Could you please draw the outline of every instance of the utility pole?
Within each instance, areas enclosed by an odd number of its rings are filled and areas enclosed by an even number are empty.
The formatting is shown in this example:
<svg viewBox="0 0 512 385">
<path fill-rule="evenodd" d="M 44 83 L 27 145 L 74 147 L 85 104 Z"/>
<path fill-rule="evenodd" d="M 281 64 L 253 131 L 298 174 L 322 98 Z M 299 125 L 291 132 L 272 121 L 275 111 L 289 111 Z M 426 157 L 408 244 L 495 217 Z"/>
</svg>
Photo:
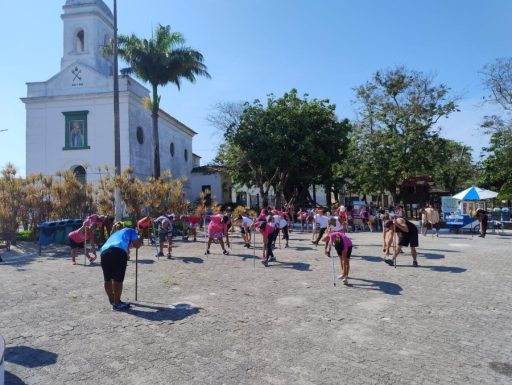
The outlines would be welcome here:
<svg viewBox="0 0 512 385">
<path fill-rule="evenodd" d="M 120 140 L 120 127 L 119 104 L 119 90 L 118 67 L 118 47 L 117 24 L 117 0 L 113 0 L 114 29 L 113 44 L 113 79 L 114 83 L 113 87 L 114 105 L 114 135 L 115 169 L 115 177 L 121 176 Z M 122 213 L 121 196 L 119 188 L 116 185 L 114 194 L 115 196 L 115 215 L 116 221 L 122 220 Z"/>
</svg>

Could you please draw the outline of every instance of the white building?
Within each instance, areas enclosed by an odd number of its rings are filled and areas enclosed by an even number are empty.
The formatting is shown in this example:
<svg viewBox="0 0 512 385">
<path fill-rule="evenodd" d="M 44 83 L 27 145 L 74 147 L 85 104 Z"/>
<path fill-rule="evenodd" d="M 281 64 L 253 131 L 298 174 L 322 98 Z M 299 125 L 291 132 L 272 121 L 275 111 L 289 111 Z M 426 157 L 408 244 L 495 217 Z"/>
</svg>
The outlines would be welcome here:
<svg viewBox="0 0 512 385">
<path fill-rule="evenodd" d="M 113 35 L 113 14 L 102 0 L 67 0 L 63 8 L 63 54 L 59 72 L 46 81 L 27 84 L 27 97 L 21 99 L 26 105 L 26 161 L 27 175 L 40 172 L 46 175 L 55 175 L 57 171 L 70 170 L 90 181 L 98 180 L 97 167 L 109 166 L 114 169 L 113 60 L 102 55 L 102 47 L 111 42 Z M 131 166 L 139 178 L 144 179 L 152 174 L 153 156 L 151 112 L 142 105 L 143 99 L 149 96 L 149 91 L 132 77 L 119 77 L 121 170 Z M 189 178 L 193 167 L 192 138 L 197 133 L 162 110 L 159 116 L 159 131 L 161 171 L 170 170 L 175 178 L 184 176 Z"/>
</svg>

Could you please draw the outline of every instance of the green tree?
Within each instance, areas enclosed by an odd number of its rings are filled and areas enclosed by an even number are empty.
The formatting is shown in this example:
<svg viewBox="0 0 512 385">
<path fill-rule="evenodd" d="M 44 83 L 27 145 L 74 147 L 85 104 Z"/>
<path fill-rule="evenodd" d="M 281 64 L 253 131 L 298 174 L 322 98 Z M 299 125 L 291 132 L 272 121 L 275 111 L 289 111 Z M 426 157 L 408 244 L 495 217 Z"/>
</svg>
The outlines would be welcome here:
<svg viewBox="0 0 512 385">
<path fill-rule="evenodd" d="M 153 175 L 156 179 L 160 178 L 160 165 L 158 123 L 158 115 L 160 108 L 160 97 L 158 93 L 158 87 L 173 83 L 180 90 L 182 79 L 192 82 L 196 82 L 196 76 L 203 76 L 210 79 L 202 54 L 195 50 L 184 46 L 185 40 L 182 34 L 177 32 L 171 32 L 170 26 L 159 25 L 150 39 L 141 39 L 134 35 L 120 35 L 118 40 L 119 54 L 130 66 L 122 70 L 123 75 L 133 73 L 142 80 L 150 83 L 152 90 L 152 98 L 149 104 L 152 112 L 152 135 L 154 151 L 153 168 Z"/>
<path fill-rule="evenodd" d="M 483 167 L 482 172 L 481 181 L 484 186 L 499 192 L 498 199 L 512 199 L 512 121 L 507 121 L 497 116 L 486 117 L 482 126 L 487 134 L 491 134 L 489 146 L 484 148 L 488 155 L 482 164 Z"/>
<path fill-rule="evenodd" d="M 332 179 L 332 163 L 337 161 L 344 148 L 346 135 L 350 126 L 347 121 L 339 122 L 335 114 L 335 105 L 330 104 L 328 100 L 309 99 L 305 94 L 303 98 L 297 97 L 297 90 L 293 89 L 279 98 L 270 95 L 264 105 L 258 99 L 251 104 L 247 103 L 239 119 L 224 119 L 230 123 L 224 126 L 225 143 L 221 146 L 217 160 L 228 167 L 235 182 L 247 186 L 258 186 L 263 205 L 268 205 L 268 192 L 272 186 L 278 199 L 282 197 L 287 201 L 294 196 L 304 195 L 312 181 L 329 185 Z M 277 205 L 283 202 L 277 201 L 272 204 Z"/>
<path fill-rule="evenodd" d="M 397 189 L 405 178 L 412 176 L 429 175 L 439 164 L 441 148 L 436 147 L 440 132 L 436 125 L 440 118 L 449 116 L 456 108 L 456 99 L 449 95 L 449 90 L 444 84 L 435 84 L 432 77 L 416 71 L 410 71 L 401 66 L 390 70 L 376 72 L 371 81 L 355 89 L 359 118 L 358 127 L 352 140 L 358 151 L 352 152 L 355 157 L 352 162 L 357 169 L 358 186 L 367 191 L 377 191 L 388 190 L 396 203 L 399 199 Z"/>
</svg>

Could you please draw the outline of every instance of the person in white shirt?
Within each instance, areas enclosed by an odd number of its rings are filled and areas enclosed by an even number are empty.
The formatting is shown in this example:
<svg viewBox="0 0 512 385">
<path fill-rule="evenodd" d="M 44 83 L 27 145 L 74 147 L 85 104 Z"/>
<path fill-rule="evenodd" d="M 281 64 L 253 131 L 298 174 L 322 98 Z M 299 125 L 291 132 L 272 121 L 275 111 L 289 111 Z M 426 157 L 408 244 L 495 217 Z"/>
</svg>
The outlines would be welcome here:
<svg viewBox="0 0 512 385">
<path fill-rule="evenodd" d="M 325 215 L 325 211 L 322 209 L 320 209 L 316 217 L 315 222 L 318 225 L 319 229 L 318 234 L 316 239 L 313 243 L 317 246 L 319 242 L 322 238 L 322 237 L 328 226 L 329 221 L 329 217 Z"/>
</svg>

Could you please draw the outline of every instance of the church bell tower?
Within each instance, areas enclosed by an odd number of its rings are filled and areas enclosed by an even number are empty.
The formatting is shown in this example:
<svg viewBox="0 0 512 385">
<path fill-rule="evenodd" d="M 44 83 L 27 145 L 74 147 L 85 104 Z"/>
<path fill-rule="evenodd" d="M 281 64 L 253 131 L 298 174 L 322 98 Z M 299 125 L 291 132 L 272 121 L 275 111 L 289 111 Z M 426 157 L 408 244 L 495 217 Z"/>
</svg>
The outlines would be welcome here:
<svg viewBox="0 0 512 385">
<path fill-rule="evenodd" d="M 63 8 L 64 11 L 61 17 L 63 21 L 63 56 L 61 60 L 61 71 L 70 65 L 77 63 L 87 65 L 102 74 L 108 76 L 113 75 L 113 66 L 111 57 L 105 57 L 102 52 L 104 46 L 111 44 L 113 36 L 113 14 L 102 0 L 67 0 Z"/>
</svg>

